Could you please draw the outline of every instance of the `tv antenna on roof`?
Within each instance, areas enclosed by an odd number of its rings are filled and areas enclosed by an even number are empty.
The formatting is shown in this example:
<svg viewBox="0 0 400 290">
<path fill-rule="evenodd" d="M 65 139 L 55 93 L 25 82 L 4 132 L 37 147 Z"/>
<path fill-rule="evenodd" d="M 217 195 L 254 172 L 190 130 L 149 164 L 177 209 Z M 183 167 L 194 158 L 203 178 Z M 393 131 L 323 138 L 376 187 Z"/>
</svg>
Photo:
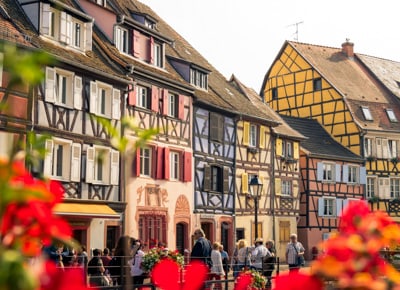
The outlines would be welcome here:
<svg viewBox="0 0 400 290">
<path fill-rule="evenodd" d="M 304 23 L 304 21 L 299 21 L 301 22 L 297 22 L 289 25 L 287 27 L 295 26 L 296 28 L 296 30 L 294 34 L 294 40 L 297 41 L 298 41 L 298 27 L 299 25 Z"/>
</svg>

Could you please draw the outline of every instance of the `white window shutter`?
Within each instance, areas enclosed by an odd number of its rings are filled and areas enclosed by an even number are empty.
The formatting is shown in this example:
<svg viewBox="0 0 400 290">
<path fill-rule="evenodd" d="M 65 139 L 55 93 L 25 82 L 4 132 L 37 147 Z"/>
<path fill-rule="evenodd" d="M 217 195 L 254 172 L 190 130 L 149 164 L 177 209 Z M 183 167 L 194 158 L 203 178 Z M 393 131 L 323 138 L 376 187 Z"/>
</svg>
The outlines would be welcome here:
<svg viewBox="0 0 400 290">
<path fill-rule="evenodd" d="M 55 69 L 54 69 L 50 67 L 46 67 L 46 73 L 45 92 L 45 99 L 46 101 L 54 103 L 55 101 L 55 82 L 56 76 Z"/>
<path fill-rule="evenodd" d="M 389 151 L 390 151 L 389 149 L 388 140 L 386 139 L 382 139 L 382 158 L 386 159 L 389 158 Z"/>
<path fill-rule="evenodd" d="M 44 168 L 43 172 L 44 176 L 49 177 L 52 175 L 53 156 L 53 148 L 54 144 L 53 140 L 49 139 L 47 139 L 45 143 L 46 155 L 45 153 L 44 164 Z"/>
<path fill-rule="evenodd" d="M 71 147 L 71 167 L 70 180 L 75 182 L 79 182 L 80 181 L 81 163 L 81 144 L 77 143 L 73 143 Z"/>
<path fill-rule="evenodd" d="M 60 15 L 60 42 L 68 43 L 67 42 L 67 23 L 67 13 L 63 11 L 62 11 Z"/>
<path fill-rule="evenodd" d="M 49 35 L 50 31 L 50 27 L 51 23 L 50 19 L 51 15 L 50 4 L 41 3 L 42 7 L 41 24 L 41 28 L 40 30 L 42 34 Z"/>
<path fill-rule="evenodd" d="M 94 174 L 95 158 L 95 151 L 93 147 L 89 147 L 87 148 L 86 161 L 86 182 L 88 183 L 92 183 L 94 178 Z"/>
<path fill-rule="evenodd" d="M 336 206 L 336 216 L 341 216 L 343 210 L 345 206 L 345 201 L 347 201 L 347 199 L 343 200 L 343 199 L 338 198 L 335 200 Z"/>
<path fill-rule="evenodd" d="M 343 181 L 344 183 L 348 183 L 349 181 L 348 177 L 349 173 L 349 166 L 347 165 L 343 165 Z"/>
<path fill-rule="evenodd" d="M 120 90 L 113 88 L 112 93 L 112 119 L 119 120 L 121 116 L 121 110 L 120 106 L 121 102 L 121 97 Z"/>
<path fill-rule="evenodd" d="M 338 182 L 341 182 L 341 165 L 339 164 L 335 164 L 335 170 L 336 180 L 334 181 Z"/>
<path fill-rule="evenodd" d="M 67 13 L 66 24 L 66 42 L 68 45 L 72 45 L 73 40 L 72 33 L 73 29 L 73 25 L 72 16 L 68 14 Z"/>
<path fill-rule="evenodd" d="M 81 77 L 75 76 L 74 79 L 74 103 L 74 108 L 80 110 L 82 109 L 82 79 Z"/>
<path fill-rule="evenodd" d="M 97 114 L 97 84 L 95 81 L 91 81 L 90 84 L 90 112 L 95 114 L 96 112 Z"/>
<path fill-rule="evenodd" d="M 93 22 L 86 22 L 84 26 L 85 26 L 85 34 L 84 39 L 85 47 L 85 51 L 91 51 L 92 49 L 92 32 Z"/>
<path fill-rule="evenodd" d="M 359 183 L 362 184 L 366 184 L 367 179 L 366 168 L 367 167 L 360 167 L 360 169 L 359 174 L 360 172 Z"/>
<path fill-rule="evenodd" d="M 110 184 L 113 185 L 118 185 L 119 183 L 119 151 L 115 150 L 111 150 L 111 163 L 110 161 L 111 167 L 111 177 Z"/>
<path fill-rule="evenodd" d="M 322 162 L 318 162 L 317 165 L 317 179 L 318 181 L 322 181 L 323 179 L 323 164 Z"/>
<path fill-rule="evenodd" d="M 320 197 L 322 198 L 318 198 L 318 216 L 324 216 L 324 198 Z"/>
</svg>

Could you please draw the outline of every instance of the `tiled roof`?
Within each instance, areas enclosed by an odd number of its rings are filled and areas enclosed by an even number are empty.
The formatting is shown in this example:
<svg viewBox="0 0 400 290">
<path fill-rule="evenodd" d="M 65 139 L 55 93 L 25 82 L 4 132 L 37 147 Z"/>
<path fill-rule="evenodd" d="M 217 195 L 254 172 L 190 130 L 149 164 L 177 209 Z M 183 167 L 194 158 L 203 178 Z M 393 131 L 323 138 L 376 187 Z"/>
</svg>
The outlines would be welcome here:
<svg viewBox="0 0 400 290">
<path fill-rule="evenodd" d="M 126 17 L 130 17 L 130 12 L 133 11 L 148 15 L 157 21 L 156 31 L 167 38 L 173 41 L 172 45 L 166 45 L 166 55 L 177 59 L 181 59 L 210 71 L 208 78 L 208 91 L 199 89 L 185 82 L 181 77 L 170 65 L 166 60 L 166 65 L 165 72 L 159 72 L 163 70 L 155 68 L 160 74 L 164 74 L 172 80 L 181 81 L 186 85 L 193 88 L 195 104 L 202 104 L 214 107 L 217 109 L 223 110 L 237 114 L 243 114 L 270 121 L 270 116 L 252 104 L 244 95 L 228 82 L 228 80 L 216 69 L 194 48 L 180 35 L 161 18 L 148 6 L 136 0 L 131 1 L 119 0 L 110 0 L 116 5 L 110 5 L 118 8 L 116 12 L 123 12 Z M 131 63 L 134 59 L 127 57 Z M 146 67 L 151 70 L 150 66 Z"/>
<path fill-rule="evenodd" d="M 20 31 L 17 28 L 13 23 L 9 14 L 10 13 L 7 13 L 5 9 L 5 5 L 0 0 L 0 11 L 2 11 L 2 13 L 0 13 L 0 39 L 6 41 L 20 45 L 25 46 L 31 47 L 33 46 L 30 40 L 29 36 L 24 34 Z"/>
<path fill-rule="evenodd" d="M 308 138 L 300 143 L 300 145 L 306 152 L 312 156 L 320 158 L 340 160 L 346 160 L 354 162 L 363 162 L 363 158 L 355 154 L 351 151 L 332 138 L 331 136 L 317 120 L 303 118 L 299 118 L 287 116 L 280 116 L 294 129 L 296 130 L 306 137 Z"/>
<path fill-rule="evenodd" d="M 274 127 L 272 129 L 275 133 L 279 135 L 297 139 L 303 139 L 306 138 L 297 131 L 292 128 L 282 119 L 280 115 L 273 110 L 268 104 L 262 102 L 261 97 L 257 94 L 255 90 L 246 86 L 238 80 L 236 76 L 232 75 L 230 81 L 234 85 L 241 91 L 245 94 L 248 99 L 255 105 L 266 112 L 270 117 L 270 119 Z"/>
<path fill-rule="evenodd" d="M 25 36 L 25 38 L 30 40 L 30 45 L 38 49 L 40 49 L 52 55 L 57 61 L 64 62 L 70 65 L 96 73 L 106 75 L 111 78 L 115 78 L 119 81 L 124 81 L 128 82 L 128 78 L 124 78 L 123 72 L 109 62 L 102 54 L 96 41 L 93 41 L 93 50 L 86 53 L 79 52 L 48 40 L 38 34 L 23 11 L 15 0 L 0 0 L 0 5 L 3 6 L 9 15 L 13 25 Z M 69 2 L 63 1 L 69 4 Z M 0 38 L 2 38 L 1 33 Z"/>
<path fill-rule="evenodd" d="M 395 109 L 398 105 L 397 100 L 393 98 L 388 90 L 377 81 L 374 75 L 364 66 L 368 65 L 372 71 L 379 71 L 381 66 L 386 66 L 389 62 L 377 61 L 372 61 L 373 58 L 362 56 L 355 54 L 355 57 L 349 58 L 343 53 L 341 48 L 335 48 L 295 42 L 289 41 L 288 44 L 295 48 L 295 50 L 335 88 L 341 93 L 345 101 L 348 105 L 356 122 L 362 129 L 373 130 L 389 130 L 400 131 L 400 123 L 391 123 L 386 114 L 385 108 L 393 108 L 398 119 L 400 120 L 400 114 L 399 110 Z M 361 111 L 360 105 L 368 106 L 373 117 L 373 121 L 366 121 Z M 393 62 L 389 70 L 394 70 L 395 65 Z M 392 73 L 391 77 L 394 78 L 396 74 Z M 359 60 L 365 61 L 365 64 Z"/>
</svg>

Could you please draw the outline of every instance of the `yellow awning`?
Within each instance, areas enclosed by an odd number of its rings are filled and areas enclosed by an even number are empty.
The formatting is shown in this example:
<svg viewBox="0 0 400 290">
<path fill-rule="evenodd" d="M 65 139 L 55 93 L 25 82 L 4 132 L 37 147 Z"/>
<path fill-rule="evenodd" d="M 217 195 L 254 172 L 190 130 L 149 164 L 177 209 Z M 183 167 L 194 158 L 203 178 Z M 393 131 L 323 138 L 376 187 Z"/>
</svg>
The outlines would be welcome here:
<svg viewBox="0 0 400 290">
<path fill-rule="evenodd" d="M 118 219 L 120 218 L 119 214 L 109 207 L 110 206 L 99 204 L 91 204 L 69 203 L 60 203 L 55 206 L 54 210 L 56 214 L 61 215 L 81 217 L 92 218 L 111 218 Z"/>
</svg>

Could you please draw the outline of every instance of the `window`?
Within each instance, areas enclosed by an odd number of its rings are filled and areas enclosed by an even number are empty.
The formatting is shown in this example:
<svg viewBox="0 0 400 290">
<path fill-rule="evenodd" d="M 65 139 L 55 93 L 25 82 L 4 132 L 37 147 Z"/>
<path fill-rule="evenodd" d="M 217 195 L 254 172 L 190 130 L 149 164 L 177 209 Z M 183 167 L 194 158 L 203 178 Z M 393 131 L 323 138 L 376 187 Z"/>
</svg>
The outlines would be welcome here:
<svg viewBox="0 0 400 290">
<path fill-rule="evenodd" d="M 162 215 L 156 215 L 149 213 L 147 214 L 140 215 L 139 220 L 138 238 L 144 243 L 145 243 L 151 248 L 156 247 L 158 242 L 166 242 L 167 230 L 167 223 L 166 216 Z"/>
<path fill-rule="evenodd" d="M 212 166 L 211 169 L 211 190 L 214 191 L 218 192 L 222 192 L 223 183 L 223 179 L 222 168 L 217 166 Z"/>
<path fill-rule="evenodd" d="M 390 181 L 390 197 L 393 198 L 399 198 L 400 196 L 400 179 L 391 178 Z"/>
<path fill-rule="evenodd" d="M 367 177 L 366 192 L 366 196 L 367 198 L 371 198 L 375 196 L 376 182 L 376 178 Z"/>
<path fill-rule="evenodd" d="M 250 124 L 249 137 L 249 146 L 254 147 L 258 146 L 257 145 L 257 126 L 252 124 L 251 126 Z"/>
<path fill-rule="evenodd" d="M 222 142 L 224 137 L 223 135 L 224 131 L 224 121 L 223 116 L 215 113 L 210 113 L 209 127 L 210 129 L 209 135 L 211 140 L 219 142 Z"/>
<path fill-rule="evenodd" d="M 191 68 L 190 73 L 190 83 L 195 86 L 203 89 L 207 89 L 208 85 L 207 74 L 198 70 Z"/>
<path fill-rule="evenodd" d="M 149 177 L 151 176 L 151 172 L 152 150 L 149 148 L 140 148 L 140 175 Z"/>
<path fill-rule="evenodd" d="M 153 55 L 154 59 L 153 60 L 153 64 L 158 67 L 163 67 L 163 57 L 162 44 L 158 43 L 155 42 L 153 48 Z"/>
<path fill-rule="evenodd" d="M 93 145 L 92 147 L 88 147 L 86 154 L 86 182 L 96 184 L 104 184 L 119 185 L 119 152 L 108 147 L 103 146 Z"/>
<path fill-rule="evenodd" d="M 110 85 L 101 82 L 95 81 L 90 81 L 90 112 L 95 114 L 106 118 L 119 119 L 121 110 L 120 105 L 121 100 L 120 99 L 120 90 L 114 88 Z"/>
<path fill-rule="evenodd" d="M 323 163 L 323 181 L 334 181 L 334 164 L 328 163 Z"/>
<path fill-rule="evenodd" d="M 272 100 L 277 100 L 278 98 L 278 89 L 276 88 L 272 88 L 271 92 L 272 96 Z"/>
<path fill-rule="evenodd" d="M 333 198 L 327 198 L 323 197 L 325 198 L 319 198 L 318 201 L 318 212 L 319 216 L 328 217 L 332 217 L 336 216 L 336 200 Z"/>
<path fill-rule="evenodd" d="M 359 167 L 355 166 L 348 166 L 348 183 L 359 183 Z"/>
<path fill-rule="evenodd" d="M 64 11 L 60 11 L 56 9 L 49 4 L 43 4 L 41 29 L 41 33 L 45 35 L 58 41 L 81 50 L 91 50 L 92 42 L 91 43 L 92 33 L 92 24 L 88 18 L 86 23 L 79 20 L 72 15 Z"/>
<path fill-rule="evenodd" d="M 56 138 L 46 140 L 46 155 L 45 155 L 43 172 L 45 176 L 60 180 L 80 181 L 81 155 L 81 145 L 65 139 Z"/>
<path fill-rule="evenodd" d="M 115 32 L 115 42 L 116 48 L 121 52 L 126 53 L 130 52 L 128 50 L 129 45 L 128 44 L 128 30 L 124 29 L 120 27 L 116 27 Z"/>
<path fill-rule="evenodd" d="M 174 94 L 168 94 L 168 115 L 174 117 L 178 117 L 178 96 Z"/>
<path fill-rule="evenodd" d="M 136 101 L 137 106 L 144 108 L 150 109 L 151 103 L 149 89 L 146 87 L 141 86 L 137 85 L 136 88 L 137 103 Z"/>
<path fill-rule="evenodd" d="M 173 180 L 179 180 L 180 178 L 180 162 L 179 153 L 177 152 L 170 152 L 170 179 Z"/>
<path fill-rule="evenodd" d="M 393 109 L 386 109 L 386 112 L 388 117 L 391 122 L 398 122 L 396 115 L 394 113 Z"/>
<path fill-rule="evenodd" d="M 397 157 L 398 153 L 397 152 L 397 141 L 395 140 L 388 140 L 388 144 L 389 158 L 393 158 Z"/>
<path fill-rule="evenodd" d="M 286 196 L 291 196 L 292 194 L 292 182 L 289 180 L 282 180 L 281 187 L 281 195 Z"/>
<path fill-rule="evenodd" d="M 364 143 L 364 151 L 365 157 L 368 157 L 373 155 L 372 150 L 373 143 L 373 139 L 371 138 L 365 138 Z"/>
<path fill-rule="evenodd" d="M 282 150 L 283 156 L 289 158 L 293 158 L 293 143 L 288 141 L 283 141 L 282 144 Z"/>
<path fill-rule="evenodd" d="M 317 78 L 313 80 L 313 90 L 316 91 L 321 91 L 322 89 L 322 83 L 321 78 Z"/>
<path fill-rule="evenodd" d="M 363 106 L 361 107 L 362 111 L 362 112 L 364 116 L 365 120 L 370 121 L 374 120 L 373 119 L 373 118 L 370 111 L 368 107 Z"/>
<path fill-rule="evenodd" d="M 82 78 L 74 75 L 74 73 L 69 71 L 64 70 L 57 68 L 46 67 L 45 99 L 47 101 L 53 103 L 60 106 L 73 107 L 77 109 L 81 109 L 82 105 Z"/>
</svg>

